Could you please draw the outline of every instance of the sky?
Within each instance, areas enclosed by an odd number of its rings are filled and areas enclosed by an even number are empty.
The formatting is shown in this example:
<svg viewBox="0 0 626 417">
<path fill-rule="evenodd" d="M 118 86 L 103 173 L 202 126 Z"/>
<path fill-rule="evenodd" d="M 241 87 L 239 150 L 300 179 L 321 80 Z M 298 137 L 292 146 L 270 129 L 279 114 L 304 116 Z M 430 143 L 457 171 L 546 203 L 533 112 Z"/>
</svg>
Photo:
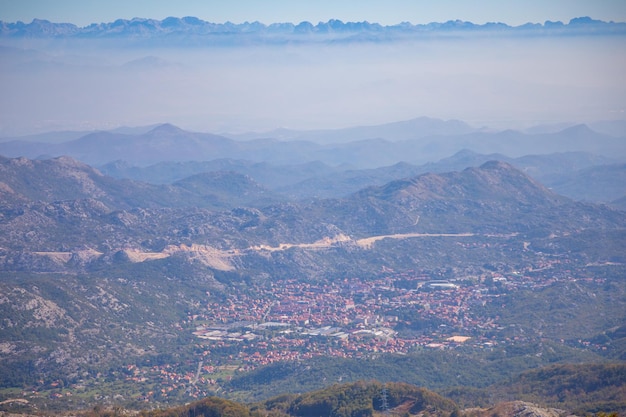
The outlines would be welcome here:
<svg viewBox="0 0 626 417">
<path fill-rule="evenodd" d="M 0 20 L 7 22 L 29 22 L 35 18 L 44 19 L 59 23 L 72 23 L 82 27 L 93 23 L 110 22 L 120 18 L 129 19 L 136 17 L 160 19 L 170 16 L 180 17 L 193 16 L 216 23 L 230 21 L 238 24 L 247 21 L 258 21 L 265 23 L 309 21 L 313 23 L 335 19 L 346 21 L 367 21 L 390 25 L 406 21 L 416 24 L 453 20 L 457 19 L 476 23 L 501 22 L 514 26 L 529 22 L 542 23 L 548 20 L 566 22 L 575 17 L 587 16 L 606 21 L 626 21 L 626 1 L 622 0 L 444 0 L 218 0 L 106 0 L 0 0 Z"/>
<path fill-rule="evenodd" d="M 130 48 L 125 44 L 74 41 L 0 38 L 0 63 L 0 138 L 57 130 L 111 129 L 121 126 L 145 126 L 168 122 L 185 129 L 216 133 L 227 132 L 266 131 L 277 128 L 308 129 L 335 128 L 386 123 L 421 117 L 463 120 L 476 127 L 521 128 L 544 124 L 626 119 L 626 53 L 623 36 L 509 37 L 484 37 L 421 39 L 393 42 L 254 45 L 229 48 L 168 48 L 158 45 Z M 214 23 L 256 21 L 265 23 L 339 20 L 376 22 L 389 25 L 407 21 L 417 25 L 458 19 L 480 24 L 494 20 L 514 26 L 529 22 L 562 21 L 584 16 L 607 21 L 626 21 L 626 0 L 463 0 L 331 0 L 106 0 L 0 0 L 0 20 L 31 22 L 33 18 L 84 25 L 136 17 L 155 18 L 194 16 Z"/>
</svg>

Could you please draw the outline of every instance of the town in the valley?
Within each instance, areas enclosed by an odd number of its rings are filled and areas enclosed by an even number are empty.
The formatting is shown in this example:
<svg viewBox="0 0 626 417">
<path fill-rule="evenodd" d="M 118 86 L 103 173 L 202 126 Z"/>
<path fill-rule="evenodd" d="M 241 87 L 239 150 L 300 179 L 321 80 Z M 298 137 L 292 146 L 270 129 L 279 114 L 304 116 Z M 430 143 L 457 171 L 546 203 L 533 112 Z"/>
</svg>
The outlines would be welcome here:
<svg viewBox="0 0 626 417">
<path fill-rule="evenodd" d="M 169 392 L 187 387 L 188 395 L 194 397 L 220 391 L 220 380 L 227 379 L 235 372 L 246 372 L 268 364 L 284 361 L 300 361 L 319 356 L 350 358 L 372 357 L 384 353 L 406 354 L 422 350 L 441 349 L 492 349 L 512 344 L 529 342 L 539 335 L 516 330 L 502 324 L 493 312 L 506 307 L 506 296 L 518 290 L 537 290 L 561 281 L 601 283 L 604 279 L 572 275 L 570 270 L 557 259 L 547 260 L 519 271 L 487 271 L 455 277 L 433 277 L 432 271 L 381 271 L 375 279 L 346 278 L 313 283 L 296 279 L 274 281 L 251 291 L 230 295 L 225 299 L 216 300 L 207 292 L 208 303 L 196 313 L 190 314 L 186 323 L 179 330 L 191 329 L 197 343 L 198 359 L 197 368 L 181 374 L 170 364 L 147 367 L 127 366 L 127 379 L 140 382 L 155 377 L 161 380 L 162 392 L 148 392 L 146 399 L 155 396 L 166 398 Z"/>
<path fill-rule="evenodd" d="M 80 395 L 95 387 L 104 387 L 109 377 L 116 380 L 122 379 L 134 387 L 133 399 L 140 402 L 163 401 L 185 398 L 194 398 L 221 393 L 224 384 L 237 374 L 280 362 L 303 362 L 319 356 L 343 358 L 373 358 L 385 353 L 402 355 L 431 350 L 461 349 L 466 351 L 506 349 L 510 345 L 547 341 L 542 332 L 523 328 L 501 320 L 500 314 L 507 309 L 507 304 L 517 291 L 540 291 L 546 287 L 567 283 L 589 286 L 602 285 L 606 278 L 586 275 L 585 268 L 577 268 L 557 257 L 545 256 L 524 268 L 480 268 L 400 271 L 383 268 L 376 274 L 365 279 L 359 277 L 311 280 L 303 279 L 268 279 L 264 283 L 247 286 L 244 290 L 225 294 L 206 292 L 204 301 L 195 302 L 196 307 L 177 325 L 175 331 L 189 341 L 194 356 L 167 355 L 138 363 L 130 362 L 77 384 L 52 389 L 52 397 Z M 584 348 L 603 349 L 589 344 Z M 563 340 L 551 340 L 555 343 L 569 343 Z M 107 401 L 104 394 L 100 400 Z"/>
</svg>

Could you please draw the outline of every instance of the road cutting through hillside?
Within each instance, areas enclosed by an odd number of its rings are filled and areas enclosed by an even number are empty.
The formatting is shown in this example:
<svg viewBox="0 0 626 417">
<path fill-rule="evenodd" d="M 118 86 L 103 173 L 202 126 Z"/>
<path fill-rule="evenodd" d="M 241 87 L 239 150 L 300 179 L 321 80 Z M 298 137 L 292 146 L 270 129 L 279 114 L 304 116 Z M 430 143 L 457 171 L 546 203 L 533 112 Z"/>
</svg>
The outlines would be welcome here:
<svg viewBox="0 0 626 417">
<path fill-rule="evenodd" d="M 263 245 L 252 246 L 241 250 L 234 249 L 224 250 L 205 245 L 195 244 L 189 245 L 170 245 L 159 252 L 146 252 L 137 248 L 122 249 L 130 262 L 137 263 L 167 258 L 177 253 L 186 253 L 189 257 L 217 270 L 231 271 L 235 269 L 231 259 L 241 255 L 246 252 L 276 252 L 296 248 L 307 250 L 319 250 L 331 248 L 344 244 L 355 245 L 363 249 L 370 249 L 378 241 L 386 239 L 403 239 L 437 237 L 473 237 L 475 233 L 409 233 L 401 234 L 379 235 L 360 239 L 354 239 L 347 235 L 339 234 L 333 237 L 326 237 L 311 243 L 282 243 L 277 246 Z M 71 252 L 34 252 L 34 254 L 45 256 L 61 263 L 67 263 L 76 254 Z M 90 248 L 89 250 L 76 252 L 84 258 L 98 258 L 103 254 Z"/>
<path fill-rule="evenodd" d="M 356 240 L 356 244 L 360 247 L 365 248 L 370 248 L 377 241 L 385 239 L 403 239 L 425 237 L 470 237 L 476 235 L 473 233 L 430 233 L 411 233 L 407 234 L 401 234 L 385 235 L 377 236 L 366 238 Z"/>
<path fill-rule="evenodd" d="M 409 233 L 405 234 L 379 235 L 355 240 L 346 235 L 342 234 L 336 236 L 332 238 L 327 237 L 312 243 L 305 243 L 297 244 L 293 243 L 285 244 L 280 244 L 276 246 L 260 245 L 251 247 L 247 250 L 256 251 L 268 251 L 273 252 L 286 250 L 291 248 L 312 249 L 320 249 L 329 248 L 339 243 L 353 243 L 362 248 L 367 249 L 371 248 L 374 243 L 380 240 L 387 239 L 404 239 L 424 237 L 470 237 L 476 235 L 473 233 Z"/>
</svg>

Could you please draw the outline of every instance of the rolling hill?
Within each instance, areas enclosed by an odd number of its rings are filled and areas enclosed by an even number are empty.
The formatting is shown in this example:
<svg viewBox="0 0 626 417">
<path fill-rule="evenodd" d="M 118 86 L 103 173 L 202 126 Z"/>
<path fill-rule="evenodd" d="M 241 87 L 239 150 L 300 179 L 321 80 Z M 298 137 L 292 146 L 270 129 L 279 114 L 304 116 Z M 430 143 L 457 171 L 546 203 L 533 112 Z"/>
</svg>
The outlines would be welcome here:
<svg viewBox="0 0 626 417">
<path fill-rule="evenodd" d="M 112 178 L 85 164 L 65 156 L 46 160 L 30 160 L 23 158 L 8 159 L 0 157 L 0 201 L 7 206 L 35 201 L 52 203 L 62 201 L 92 199 L 112 210 L 132 209 L 137 207 L 150 208 L 177 207 L 204 207 L 216 209 L 230 209 L 240 205 L 268 204 L 268 202 L 280 200 L 276 195 L 265 189 L 246 176 L 232 172 L 198 174 L 170 185 L 154 185 L 142 182 Z"/>
</svg>

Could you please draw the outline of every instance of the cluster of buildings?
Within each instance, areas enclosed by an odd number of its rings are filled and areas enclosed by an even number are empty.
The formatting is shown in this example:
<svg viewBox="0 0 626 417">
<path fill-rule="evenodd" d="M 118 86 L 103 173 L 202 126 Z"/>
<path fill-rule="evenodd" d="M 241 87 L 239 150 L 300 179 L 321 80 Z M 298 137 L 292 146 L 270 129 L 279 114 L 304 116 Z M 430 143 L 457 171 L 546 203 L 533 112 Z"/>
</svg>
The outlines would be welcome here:
<svg viewBox="0 0 626 417">
<path fill-rule="evenodd" d="M 365 280 L 358 278 L 309 282 L 296 279 L 279 280 L 219 299 L 209 296 L 210 301 L 188 316 L 187 321 L 179 327 L 180 332 L 192 326 L 196 342 L 197 361 L 184 364 L 154 364 L 150 366 L 127 365 L 122 371 L 126 380 L 157 389 L 146 390 L 137 399 L 141 401 L 165 400 L 177 398 L 197 398 L 211 394 L 220 394 L 220 381 L 229 379 L 236 372 L 246 372 L 268 364 L 289 361 L 304 361 L 321 355 L 343 358 L 361 358 L 383 353 L 405 354 L 416 350 L 460 348 L 489 349 L 497 345 L 517 342 L 519 335 L 505 336 L 507 329 L 499 323 L 499 317 L 490 313 L 505 305 L 506 294 L 521 289 L 537 289 L 561 280 L 573 279 L 556 259 L 554 265 L 548 261 L 520 271 L 456 271 L 457 277 L 442 279 L 441 275 L 424 271 L 383 271 L 378 278 Z M 494 302 L 499 307 L 490 310 Z"/>
<path fill-rule="evenodd" d="M 493 336 L 493 330 L 499 328 L 498 317 L 486 318 L 476 312 L 483 306 L 501 296 L 503 291 L 531 285 L 546 285 L 545 279 L 539 280 L 519 272 L 511 272 L 505 276 L 498 272 L 454 279 L 432 279 L 427 273 L 412 271 L 401 273 L 387 271 L 378 278 L 366 281 L 357 278 L 318 282 L 304 282 L 296 279 L 276 281 L 248 292 L 229 295 L 227 299 L 208 303 L 204 312 L 190 316 L 189 320 L 195 324 L 194 334 L 212 356 L 222 358 L 228 353 L 228 358 L 248 369 L 281 361 L 306 359 L 315 356 L 360 357 L 376 353 L 407 353 L 415 350 L 431 348 L 444 348 L 465 345 L 481 348 L 490 347 L 497 343 Z"/>
</svg>

